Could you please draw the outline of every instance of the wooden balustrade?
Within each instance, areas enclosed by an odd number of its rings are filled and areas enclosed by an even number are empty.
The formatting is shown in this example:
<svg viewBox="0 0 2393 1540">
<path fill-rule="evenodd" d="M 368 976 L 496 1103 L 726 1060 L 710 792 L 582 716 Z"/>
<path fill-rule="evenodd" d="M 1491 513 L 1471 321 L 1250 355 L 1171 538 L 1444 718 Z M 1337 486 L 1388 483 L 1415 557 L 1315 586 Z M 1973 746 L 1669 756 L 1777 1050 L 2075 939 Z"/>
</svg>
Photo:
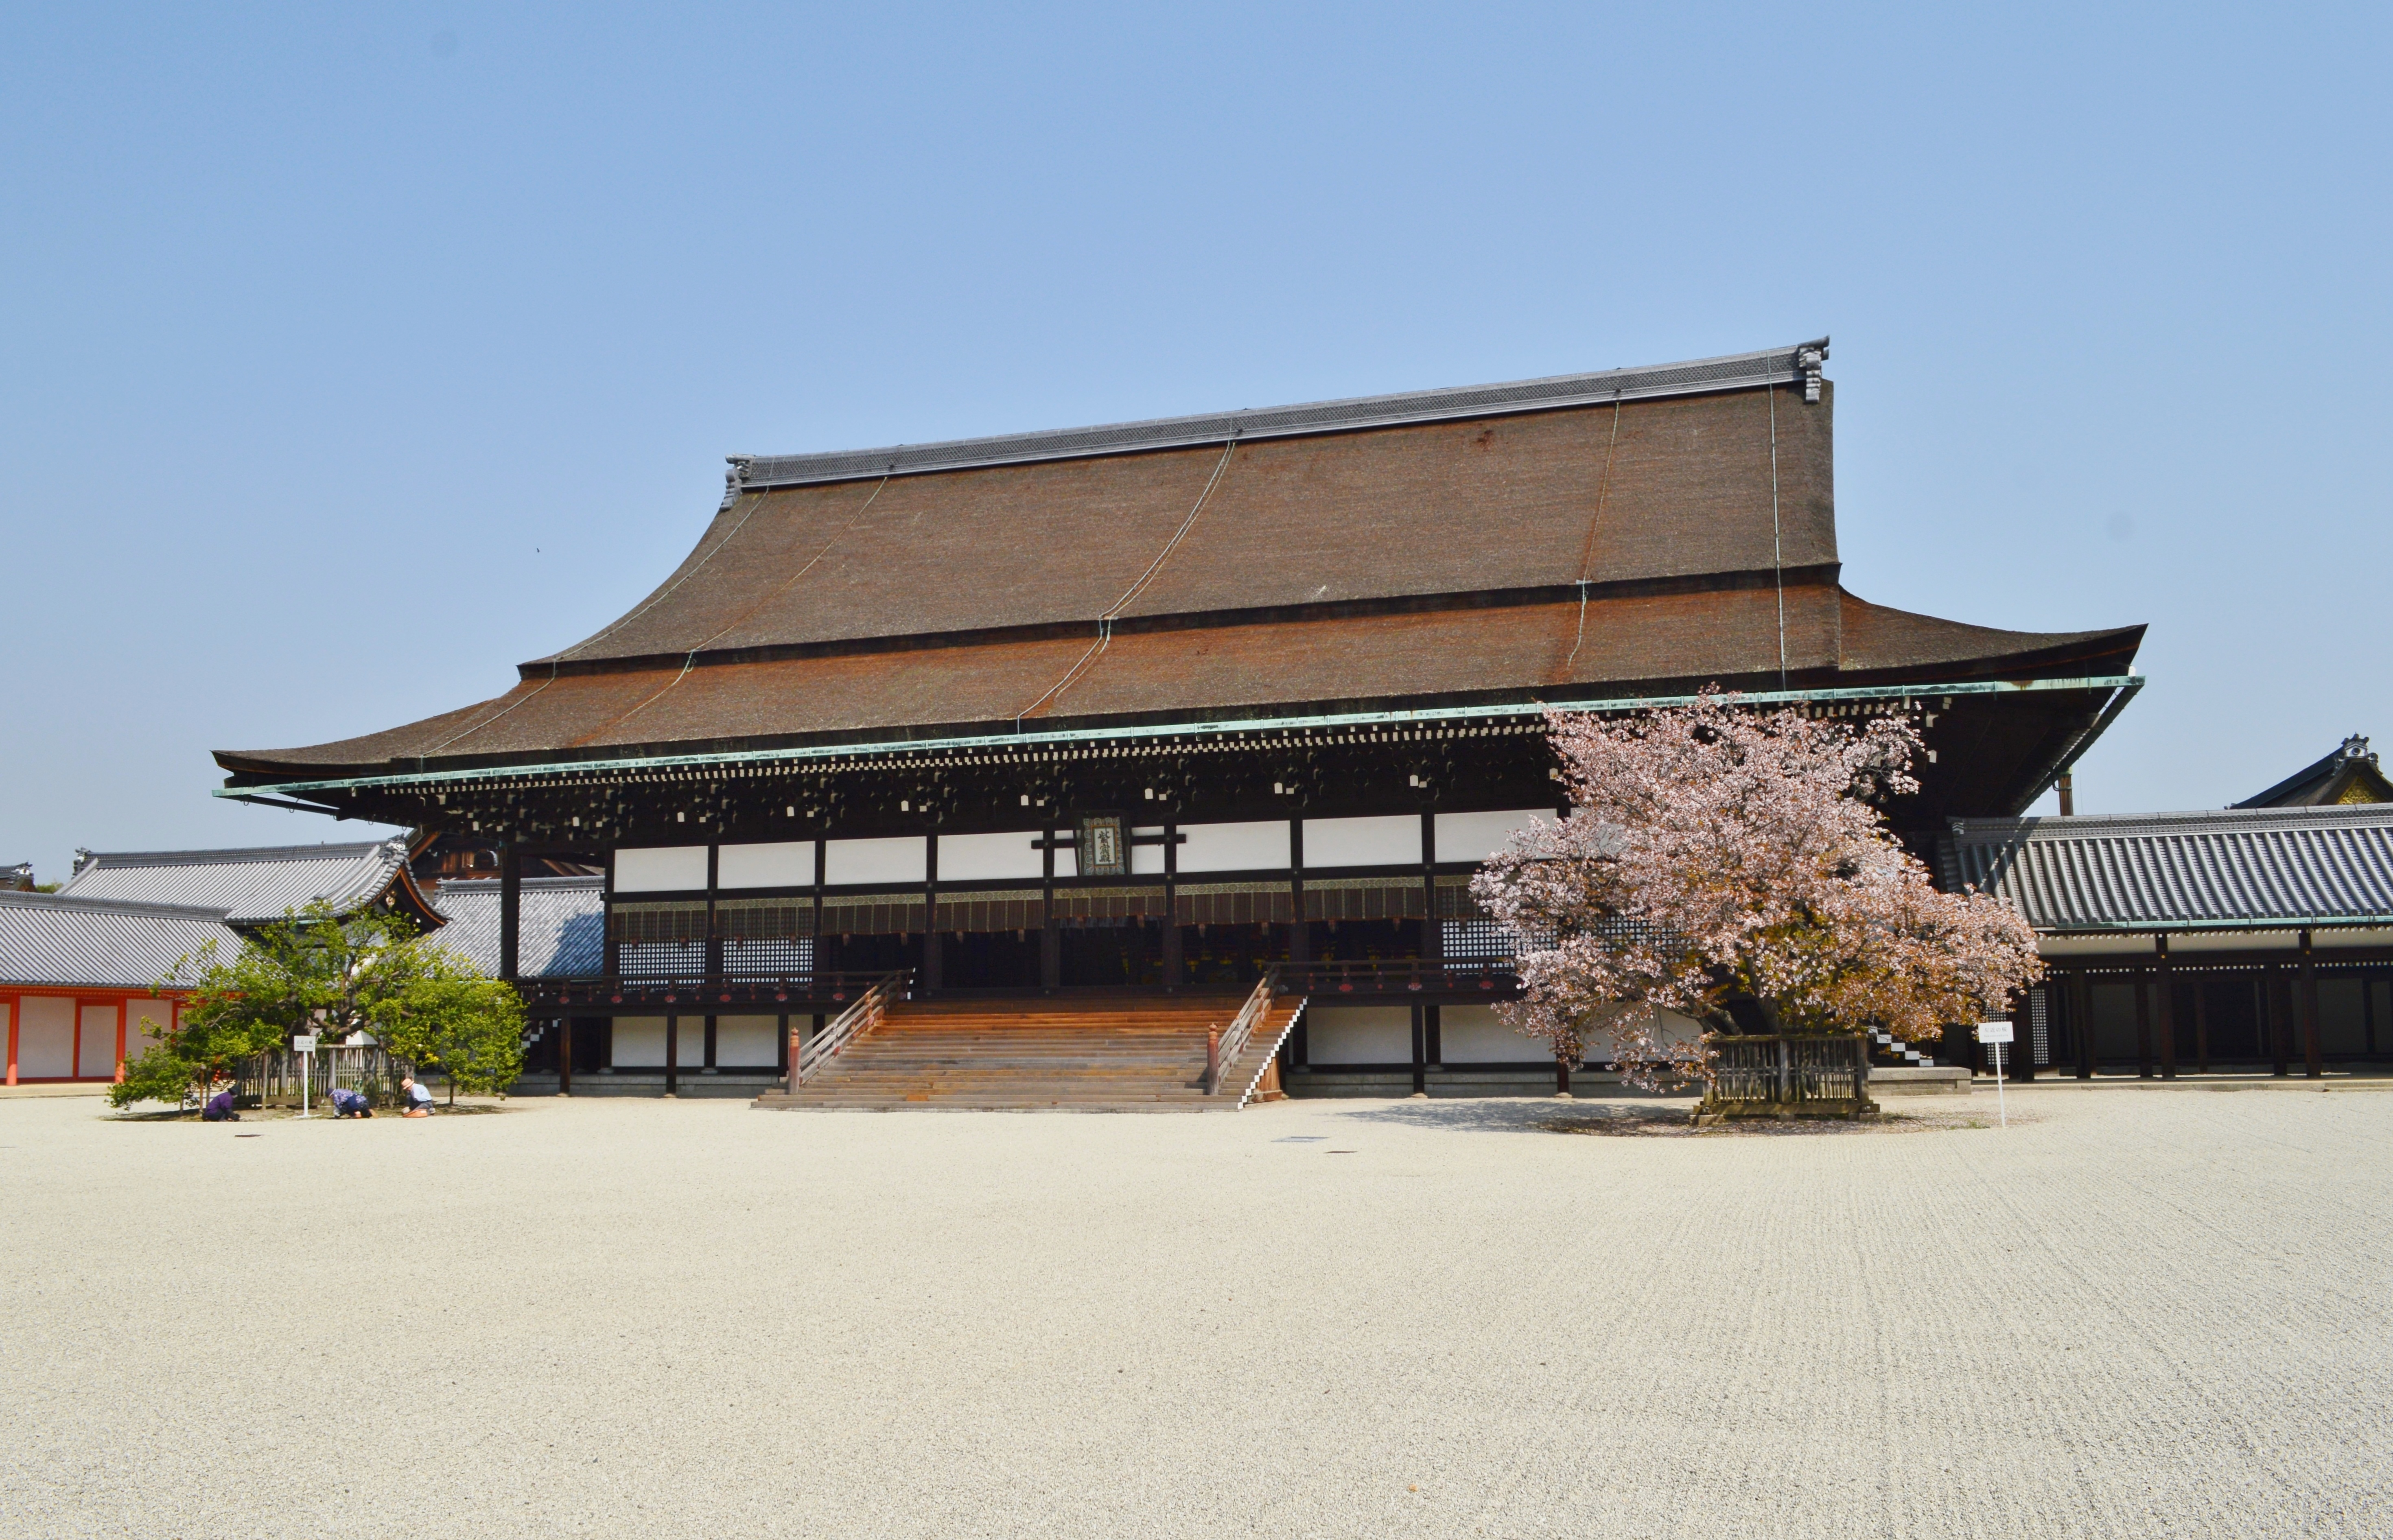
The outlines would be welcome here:
<svg viewBox="0 0 2393 1540">
<path fill-rule="evenodd" d="M 819 1072 L 850 1043 L 870 1032 L 882 1021 L 891 1001 L 902 995 L 908 973 L 901 972 L 883 975 L 866 989 L 865 993 L 809 1041 L 792 1052 L 791 1077 L 793 1088 L 804 1084 L 807 1077 Z"/>
</svg>

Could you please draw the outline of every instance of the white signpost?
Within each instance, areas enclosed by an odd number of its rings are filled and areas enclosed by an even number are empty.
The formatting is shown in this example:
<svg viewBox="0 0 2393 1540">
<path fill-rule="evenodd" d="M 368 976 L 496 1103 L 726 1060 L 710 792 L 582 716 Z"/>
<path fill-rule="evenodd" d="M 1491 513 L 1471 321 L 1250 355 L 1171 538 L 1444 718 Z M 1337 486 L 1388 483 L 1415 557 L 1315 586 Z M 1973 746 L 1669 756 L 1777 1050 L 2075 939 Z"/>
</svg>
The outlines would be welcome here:
<svg viewBox="0 0 2393 1540">
<path fill-rule="evenodd" d="M 316 1051 L 317 1039 L 314 1034 L 296 1035 L 293 1039 L 293 1050 L 302 1057 L 302 1118 L 309 1116 L 308 1104 L 309 1083 L 312 1078 L 312 1058 Z"/>
<path fill-rule="evenodd" d="M 2007 1111 L 2004 1101 L 2004 1086 L 2003 1047 L 2014 1041 L 2013 1023 L 2007 1021 L 1988 1021 L 1980 1023 L 1976 1030 L 1978 1041 L 1990 1047 L 1997 1086 L 1999 1125 L 2007 1129 Z"/>
</svg>

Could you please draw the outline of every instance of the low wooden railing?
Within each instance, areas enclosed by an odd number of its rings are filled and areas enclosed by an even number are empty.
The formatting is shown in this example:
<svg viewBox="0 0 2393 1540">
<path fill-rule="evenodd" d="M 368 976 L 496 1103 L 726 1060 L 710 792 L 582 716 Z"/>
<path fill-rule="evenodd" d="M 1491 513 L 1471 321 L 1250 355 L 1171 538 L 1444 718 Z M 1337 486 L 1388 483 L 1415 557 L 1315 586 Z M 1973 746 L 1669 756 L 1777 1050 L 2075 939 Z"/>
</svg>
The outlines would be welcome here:
<svg viewBox="0 0 2393 1540">
<path fill-rule="evenodd" d="M 1430 959 L 1393 959 L 1351 960 L 1288 961 L 1273 965 L 1285 989 L 1308 995 L 1445 991 L 1471 991 L 1509 996 L 1518 988 L 1518 972 L 1510 960 L 1468 961 Z"/>
<path fill-rule="evenodd" d="M 1704 1038 L 1710 1056 L 1708 1086 L 1699 1116 L 1862 1116 L 1875 1107 L 1868 1098 L 1869 1046 L 1866 1035 L 1807 1036 L 1714 1034 Z"/>
<path fill-rule="evenodd" d="M 536 1014 L 570 1014 L 572 1006 L 687 1006 L 694 1012 L 702 1007 L 736 1005 L 811 1007 L 854 1001 L 885 975 L 880 972 L 823 971 L 768 975 L 720 975 L 677 979 L 634 975 L 536 978 L 517 981 L 528 1005 Z"/>
<path fill-rule="evenodd" d="M 853 1041 L 870 1032 L 881 1023 L 890 1003 L 903 995 L 908 972 L 898 972 L 880 976 L 857 1000 L 791 1056 L 791 1089 L 795 1090 L 818 1072 Z"/>
<path fill-rule="evenodd" d="M 1226 1033 L 1209 1029 L 1208 1062 L 1204 1090 L 1208 1095 L 1218 1094 L 1222 1088 L 1222 1077 L 1225 1066 L 1235 1064 L 1249 1044 L 1257 1026 L 1267 1014 L 1277 986 L 1277 969 L 1268 971 L 1250 994 Z"/>
</svg>

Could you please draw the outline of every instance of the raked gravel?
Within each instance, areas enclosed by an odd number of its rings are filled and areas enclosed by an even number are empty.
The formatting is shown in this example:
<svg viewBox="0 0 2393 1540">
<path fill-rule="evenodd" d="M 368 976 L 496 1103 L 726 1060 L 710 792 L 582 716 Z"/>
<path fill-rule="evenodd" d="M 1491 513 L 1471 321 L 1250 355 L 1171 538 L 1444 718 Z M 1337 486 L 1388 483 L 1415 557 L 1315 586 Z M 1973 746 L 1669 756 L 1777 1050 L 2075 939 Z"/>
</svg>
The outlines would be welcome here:
<svg viewBox="0 0 2393 1540">
<path fill-rule="evenodd" d="M 736 1102 L 542 1099 L 433 1121 L 119 1123 L 92 1099 L 0 1101 L 0 1533 L 185 1535 L 2383 1535 L 2393 1531 L 2393 1091 L 2055 1087 L 2016 1091 L 2013 1128 L 1942 1127 L 1830 1137 L 1589 1137 L 1546 1131 L 1555 1102 L 1286 1103 L 1225 1116 L 759 1114 Z M 1987 1092 L 1913 1110 L 1993 1118 Z"/>
</svg>

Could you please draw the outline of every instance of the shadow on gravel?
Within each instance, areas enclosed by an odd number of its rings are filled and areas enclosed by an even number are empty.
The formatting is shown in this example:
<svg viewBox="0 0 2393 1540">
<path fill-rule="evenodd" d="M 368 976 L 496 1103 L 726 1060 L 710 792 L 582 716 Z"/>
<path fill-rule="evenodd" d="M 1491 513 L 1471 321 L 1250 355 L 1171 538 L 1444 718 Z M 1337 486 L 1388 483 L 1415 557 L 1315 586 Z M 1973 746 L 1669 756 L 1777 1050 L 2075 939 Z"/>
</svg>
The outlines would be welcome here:
<svg viewBox="0 0 2393 1540">
<path fill-rule="evenodd" d="M 1837 1137 L 1868 1134 L 1985 1129 L 1994 1126 L 1993 1116 L 1977 1112 L 1889 1111 L 1858 1122 L 1842 1118 L 1746 1119 L 1703 1129 L 1692 1126 L 1693 1100 L 1579 1102 L 1502 1100 L 1416 1103 L 1355 1111 L 1343 1115 L 1358 1121 L 1455 1131 L 1535 1133 L 1684 1139 Z M 2014 1126 L 2043 1120 L 2033 1114 L 2012 1112 L 2010 1121 Z"/>
</svg>

